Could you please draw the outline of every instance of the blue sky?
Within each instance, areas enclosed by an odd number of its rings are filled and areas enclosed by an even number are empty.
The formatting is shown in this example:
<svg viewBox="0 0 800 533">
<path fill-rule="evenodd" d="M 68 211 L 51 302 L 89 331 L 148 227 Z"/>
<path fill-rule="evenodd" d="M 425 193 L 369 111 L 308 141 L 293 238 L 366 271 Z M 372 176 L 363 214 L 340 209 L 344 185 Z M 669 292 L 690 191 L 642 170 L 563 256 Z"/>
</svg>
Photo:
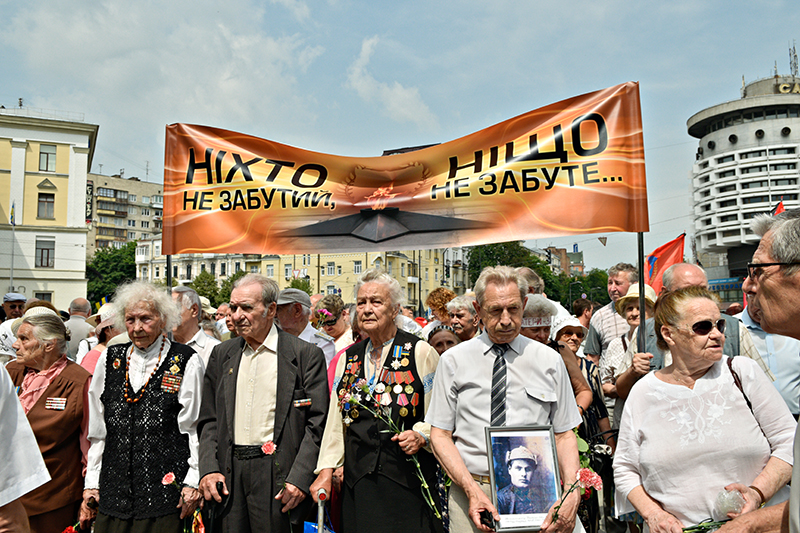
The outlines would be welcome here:
<svg viewBox="0 0 800 533">
<path fill-rule="evenodd" d="M 126 176 L 145 177 L 149 161 L 149 181 L 162 180 L 165 125 L 177 122 L 196 123 L 228 129 L 319 152 L 356 156 L 379 156 L 384 149 L 449 141 L 550 103 L 631 80 L 640 81 L 648 184 L 651 232 L 645 235 L 646 253 L 685 231 L 692 234 L 688 177 L 698 142 L 686 133 L 686 119 L 707 106 L 738 98 L 743 75 L 747 82 L 772 75 L 775 61 L 781 74 L 788 74 L 788 49 L 800 26 L 800 11 L 789 1 L 592 1 L 530 2 L 453 0 L 448 2 L 250 0 L 208 1 L 90 1 L 39 0 L 32 2 L 0 0 L 0 73 L 0 104 L 11 108 L 21 96 L 27 106 L 86 114 L 85 121 L 100 125 L 92 172 L 111 174 L 124 167 Z M 580 244 L 588 266 L 605 268 L 619 261 L 636 262 L 636 235 L 611 233 L 604 248 L 595 235 L 527 242 L 536 246 Z"/>
</svg>

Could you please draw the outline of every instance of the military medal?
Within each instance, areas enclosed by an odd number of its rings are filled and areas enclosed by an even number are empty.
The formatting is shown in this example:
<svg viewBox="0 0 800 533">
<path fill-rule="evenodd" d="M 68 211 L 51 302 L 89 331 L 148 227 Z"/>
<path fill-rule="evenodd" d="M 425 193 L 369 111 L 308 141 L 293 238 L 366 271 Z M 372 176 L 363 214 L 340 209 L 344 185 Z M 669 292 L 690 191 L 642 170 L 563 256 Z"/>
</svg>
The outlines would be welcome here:
<svg viewBox="0 0 800 533">
<path fill-rule="evenodd" d="M 403 389 L 402 385 L 398 384 L 396 384 L 393 388 L 393 392 L 398 395 L 402 393 Z"/>
<path fill-rule="evenodd" d="M 404 389 L 407 394 L 412 394 L 414 391 L 413 385 L 407 384 Z"/>
<path fill-rule="evenodd" d="M 409 365 L 409 361 L 408 358 L 404 357 L 401 361 L 401 363 L 402 367 L 406 367 Z"/>
<path fill-rule="evenodd" d="M 178 374 L 180 370 L 180 366 L 174 364 L 169 368 L 169 372 L 173 374 Z"/>
<path fill-rule="evenodd" d="M 390 366 L 395 370 L 398 370 L 401 366 L 400 356 L 401 356 L 401 346 L 395 346 L 393 352 L 393 360 Z"/>
<path fill-rule="evenodd" d="M 180 389 L 180 385 L 182 380 L 182 376 L 173 374 L 164 374 L 162 379 L 161 386 L 161 390 L 171 393 L 176 393 Z"/>
<path fill-rule="evenodd" d="M 359 413 L 357 409 L 351 409 L 350 413 L 349 414 L 352 419 L 356 419 L 359 417 Z"/>
<path fill-rule="evenodd" d="M 419 394 L 415 393 L 414 393 L 411 400 L 413 416 L 416 417 L 416 407 L 419 403 Z"/>
<path fill-rule="evenodd" d="M 343 420 L 344 424 L 348 426 L 352 423 L 353 420 L 348 416 L 346 416 Z"/>
<path fill-rule="evenodd" d="M 412 346 L 411 342 L 406 342 L 403 347 L 406 351 L 410 351 L 412 347 Z"/>
<path fill-rule="evenodd" d="M 375 389 L 374 389 L 376 393 L 381 394 L 385 391 L 386 387 L 386 385 L 382 382 L 380 382 L 376 384 Z"/>
<path fill-rule="evenodd" d="M 408 415 L 408 411 L 406 407 L 401 407 L 399 410 L 399 414 L 401 417 L 405 417 Z"/>
</svg>

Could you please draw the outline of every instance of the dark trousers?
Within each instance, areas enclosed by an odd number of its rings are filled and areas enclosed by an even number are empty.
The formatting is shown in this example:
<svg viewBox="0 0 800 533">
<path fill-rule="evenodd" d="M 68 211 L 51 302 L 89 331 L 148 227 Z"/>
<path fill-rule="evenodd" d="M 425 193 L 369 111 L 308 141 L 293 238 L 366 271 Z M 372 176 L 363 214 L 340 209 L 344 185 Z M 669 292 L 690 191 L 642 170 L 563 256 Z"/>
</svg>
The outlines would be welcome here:
<svg viewBox="0 0 800 533">
<path fill-rule="evenodd" d="M 227 533 L 274 533 L 290 531 L 289 515 L 297 521 L 299 511 L 293 510 L 288 514 L 281 512 L 282 503 L 274 498 L 281 488 L 273 484 L 273 456 L 263 456 L 252 459 L 242 460 L 232 457 L 233 485 L 230 492 L 232 498 L 227 512 L 222 519 L 222 532 Z M 298 529 L 302 532 L 302 521 Z"/>
</svg>

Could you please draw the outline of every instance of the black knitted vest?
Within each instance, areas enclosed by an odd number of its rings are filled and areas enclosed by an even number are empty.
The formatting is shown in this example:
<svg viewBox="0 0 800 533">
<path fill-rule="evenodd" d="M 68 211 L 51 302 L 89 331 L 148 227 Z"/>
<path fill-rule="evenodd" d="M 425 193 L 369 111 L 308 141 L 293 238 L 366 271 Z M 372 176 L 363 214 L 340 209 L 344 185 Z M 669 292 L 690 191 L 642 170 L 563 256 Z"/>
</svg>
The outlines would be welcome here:
<svg viewBox="0 0 800 533">
<path fill-rule="evenodd" d="M 180 408 L 174 376 L 183 377 L 188 360 L 196 353 L 185 345 L 174 343 L 145 387 L 139 400 L 134 403 L 127 402 L 124 396 L 126 384 L 126 357 L 131 347 L 131 343 L 110 347 L 107 352 L 105 386 L 100 398 L 104 408 L 104 416 L 107 432 L 100 476 L 100 511 L 107 515 L 123 519 L 140 519 L 155 518 L 178 512 L 176 506 L 180 500 L 180 489 L 173 484 L 163 485 L 162 480 L 167 473 L 172 472 L 178 485 L 183 480 L 188 470 L 189 447 L 188 436 L 180 432 L 177 420 Z M 128 397 L 140 397 L 128 385 Z"/>
<path fill-rule="evenodd" d="M 357 409 L 358 415 L 354 419 L 352 411 L 343 411 L 341 416 L 353 419 L 345 433 L 344 481 L 351 487 L 366 474 L 378 473 L 406 487 L 420 487 L 415 468 L 397 443 L 391 440 L 392 432 L 382 432 L 388 429 L 385 423 L 377 421 L 366 409 Z M 415 346 L 419 338 L 402 330 L 398 330 L 388 357 L 377 378 L 385 385 L 385 395 L 391 398 L 391 404 L 387 406 L 395 423 L 405 429 L 412 429 L 416 422 L 424 420 L 424 385 L 418 372 L 415 357 Z M 366 339 L 346 350 L 347 363 L 337 391 L 350 388 L 355 381 L 364 377 L 364 361 L 367 343 Z M 421 450 L 417 455 L 424 475 L 430 484 L 436 475 L 436 463 L 431 453 Z M 399 348 L 408 362 L 407 366 L 392 368 L 393 354 Z M 399 405 L 416 396 L 415 405 Z M 399 384 L 402 391 L 397 393 L 393 388 Z M 401 394 L 406 398 L 401 402 L 398 398 Z M 409 393 L 404 389 L 410 384 Z M 401 416 L 401 409 L 405 416 Z"/>
</svg>

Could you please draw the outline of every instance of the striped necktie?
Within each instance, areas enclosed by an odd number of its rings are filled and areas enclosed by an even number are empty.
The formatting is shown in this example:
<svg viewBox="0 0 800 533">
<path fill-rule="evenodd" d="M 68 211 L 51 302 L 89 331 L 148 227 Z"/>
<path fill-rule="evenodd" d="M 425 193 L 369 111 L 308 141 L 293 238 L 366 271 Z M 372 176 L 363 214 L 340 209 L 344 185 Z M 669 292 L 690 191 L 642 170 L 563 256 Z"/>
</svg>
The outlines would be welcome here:
<svg viewBox="0 0 800 533">
<path fill-rule="evenodd" d="M 493 344 L 492 349 L 496 356 L 493 368 L 491 396 L 491 426 L 504 426 L 506 421 L 506 408 L 505 404 L 506 392 L 506 363 L 504 357 L 505 353 L 510 346 L 505 343 L 501 344 Z"/>
</svg>

